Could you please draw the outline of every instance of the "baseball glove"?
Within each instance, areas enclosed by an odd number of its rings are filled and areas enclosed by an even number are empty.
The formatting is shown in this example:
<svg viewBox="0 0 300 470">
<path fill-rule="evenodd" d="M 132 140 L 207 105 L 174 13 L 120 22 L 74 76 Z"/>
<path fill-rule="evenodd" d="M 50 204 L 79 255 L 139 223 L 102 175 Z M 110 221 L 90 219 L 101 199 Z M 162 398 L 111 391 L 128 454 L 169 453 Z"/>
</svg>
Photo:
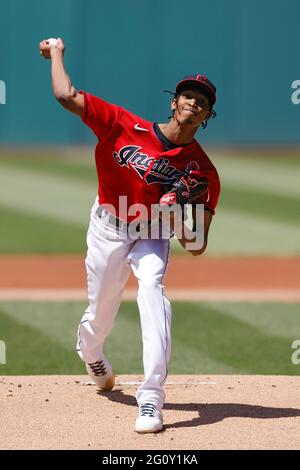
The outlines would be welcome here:
<svg viewBox="0 0 300 470">
<path fill-rule="evenodd" d="M 197 199 L 207 191 L 208 187 L 208 178 L 201 176 L 200 172 L 195 170 L 189 170 L 179 179 L 173 182 L 171 187 L 167 189 L 166 193 L 162 195 L 159 201 L 159 204 L 164 206 L 166 205 L 170 206 L 174 204 L 178 204 L 184 209 L 184 205 L 191 203 Z"/>
</svg>

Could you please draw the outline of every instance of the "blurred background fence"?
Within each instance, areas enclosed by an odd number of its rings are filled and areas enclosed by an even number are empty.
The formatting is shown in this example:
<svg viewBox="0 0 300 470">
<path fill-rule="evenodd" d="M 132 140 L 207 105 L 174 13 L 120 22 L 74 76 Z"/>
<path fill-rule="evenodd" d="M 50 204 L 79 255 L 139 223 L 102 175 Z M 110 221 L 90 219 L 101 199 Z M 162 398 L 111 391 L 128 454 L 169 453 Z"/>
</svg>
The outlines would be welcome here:
<svg viewBox="0 0 300 470">
<path fill-rule="evenodd" d="M 292 102 L 292 95 L 298 91 L 291 86 L 300 77 L 299 64 L 299 26 L 300 4 L 298 0 L 212 0 L 208 2 L 201 0 L 110 0 L 53 0 L 49 2 L 38 0 L 0 0 L 0 79 L 6 83 L 7 104 L 0 107 L 0 142 L 92 143 L 95 138 L 77 119 L 60 109 L 53 97 L 50 85 L 50 64 L 41 59 L 38 53 L 38 42 L 44 38 L 61 36 L 66 42 L 66 65 L 75 86 L 119 104 L 150 120 L 165 120 L 169 114 L 169 95 L 162 95 L 162 89 L 174 89 L 176 82 L 184 75 L 196 72 L 204 73 L 216 84 L 218 92 L 217 118 L 201 136 L 202 141 L 217 144 L 261 144 L 296 144 L 300 142 L 299 124 L 300 106 Z"/>
</svg>

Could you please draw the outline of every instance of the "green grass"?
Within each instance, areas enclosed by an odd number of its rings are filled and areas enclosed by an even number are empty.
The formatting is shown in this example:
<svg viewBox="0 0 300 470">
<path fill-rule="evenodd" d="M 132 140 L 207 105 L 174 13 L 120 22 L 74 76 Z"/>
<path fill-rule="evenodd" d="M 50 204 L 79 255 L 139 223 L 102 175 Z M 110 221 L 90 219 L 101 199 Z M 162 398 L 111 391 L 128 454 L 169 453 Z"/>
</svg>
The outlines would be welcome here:
<svg viewBox="0 0 300 470">
<path fill-rule="evenodd" d="M 259 190 L 254 191 L 239 189 L 233 186 L 228 185 L 223 188 L 220 204 L 220 210 L 224 209 L 236 211 L 247 214 L 251 220 L 252 219 L 259 218 L 258 219 L 278 222 L 283 225 L 288 224 L 286 225 L 296 226 L 299 230 L 300 211 L 299 198 L 296 197 L 265 193 Z"/>
<path fill-rule="evenodd" d="M 292 350 L 291 345 L 295 339 L 300 339 L 300 319 L 299 314 L 300 304 L 266 303 L 173 302 L 173 345 L 170 374 L 252 374 L 299 375 L 300 367 L 291 363 Z M 84 302 L 2 302 L 0 304 L 0 339 L 5 341 L 7 350 L 7 365 L 0 365 L 0 375 L 45 374 L 84 374 L 84 366 L 74 350 L 78 323 L 86 307 Z M 105 350 L 107 355 L 113 363 L 117 374 L 142 373 L 142 349 L 138 310 L 134 302 L 123 302 L 114 329 L 106 343 Z"/>
<path fill-rule="evenodd" d="M 234 156 L 229 156 L 226 154 L 219 153 L 214 160 L 219 172 L 222 183 L 226 186 L 234 186 L 239 189 L 256 191 L 257 190 L 267 194 L 276 194 L 284 196 L 300 196 L 299 178 L 300 172 L 300 151 L 292 157 L 288 158 L 283 153 L 281 157 L 277 156 L 273 158 L 253 150 L 251 154 L 247 153 L 245 155 L 242 151 Z"/>
<path fill-rule="evenodd" d="M 0 253 L 51 253 L 55 252 L 78 253 L 85 253 L 85 233 L 88 224 L 89 212 L 97 191 L 97 181 L 93 153 L 93 149 L 71 150 L 52 151 L 2 152 L 0 156 L 0 213 L 1 221 L 0 244 Z M 300 156 L 283 155 L 272 158 L 267 150 L 265 156 L 263 152 L 247 152 L 239 157 L 212 153 L 212 159 L 219 171 L 222 187 L 219 203 L 210 231 L 207 254 L 214 256 L 300 256 L 299 234 L 300 230 Z M 184 254 L 184 252 L 175 241 L 172 249 Z"/>
<path fill-rule="evenodd" d="M 0 156 L 0 160 L 1 164 L 9 165 L 12 168 L 26 172 L 36 172 L 37 176 L 40 174 L 46 174 L 63 177 L 72 180 L 76 179 L 93 184 L 97 184 L 97 179 L 94 160 L 94 153 L 93 149 L 87 149 L 81 152 L 63 151 L 50 152 L 46 151 L 17 152 L 1 153 Z"/>
<path fill-rule="evenodd" d="M 29 214 L 13 209 L 10 210 L 0 206 L 1 234 L 0 240 L 1 252 L 6 253 L 31 254 L 32 253 L 77 253 L 84 252 L 86 245 L 86 229 L 71 223 L 56 222 L 54 223 L 46 217 Z"/>
</svg>

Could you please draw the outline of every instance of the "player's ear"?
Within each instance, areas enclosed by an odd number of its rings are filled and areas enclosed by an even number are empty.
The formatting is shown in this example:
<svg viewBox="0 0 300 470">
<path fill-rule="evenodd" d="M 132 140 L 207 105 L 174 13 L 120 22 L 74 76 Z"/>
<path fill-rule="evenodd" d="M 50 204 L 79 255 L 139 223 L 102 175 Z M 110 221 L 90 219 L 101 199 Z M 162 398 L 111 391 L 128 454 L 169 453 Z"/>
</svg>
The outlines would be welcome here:
<svg viewBox="0 0 300 470">
<path fill-rule="evenodd" d="M 177 98 L 176 96 L 172 99 L 171 106 L 172 111 L 174 111 L 176 108 L 177 102 Z"/>
</svg>

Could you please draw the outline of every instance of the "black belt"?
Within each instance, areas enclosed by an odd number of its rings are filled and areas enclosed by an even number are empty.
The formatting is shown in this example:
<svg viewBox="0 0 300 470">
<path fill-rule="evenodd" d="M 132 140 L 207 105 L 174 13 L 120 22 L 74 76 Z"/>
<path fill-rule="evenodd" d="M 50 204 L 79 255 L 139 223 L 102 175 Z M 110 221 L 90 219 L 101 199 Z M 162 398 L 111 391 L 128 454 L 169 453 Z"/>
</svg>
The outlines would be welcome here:
<svg viewBox="0 0 300 470">
<path fill-rule="evenodd" d="M 96 209 L 96 214 L 101 218 L 103 214 L 104 210 L 105 212 L 105 223 L 108 224 L 112 225 L 116 228 L 120 230 L 128 230 L 130 223 L 122 220 L 110 213 L 105 209 L 100 206 Z M 136 228 L 138 229 L 138 231 L 148 226 L 149 227 L 151 223 L 151 220 L 146 220 L 148 221 L 143 221 L 138 224 Z"/>
</svg>

